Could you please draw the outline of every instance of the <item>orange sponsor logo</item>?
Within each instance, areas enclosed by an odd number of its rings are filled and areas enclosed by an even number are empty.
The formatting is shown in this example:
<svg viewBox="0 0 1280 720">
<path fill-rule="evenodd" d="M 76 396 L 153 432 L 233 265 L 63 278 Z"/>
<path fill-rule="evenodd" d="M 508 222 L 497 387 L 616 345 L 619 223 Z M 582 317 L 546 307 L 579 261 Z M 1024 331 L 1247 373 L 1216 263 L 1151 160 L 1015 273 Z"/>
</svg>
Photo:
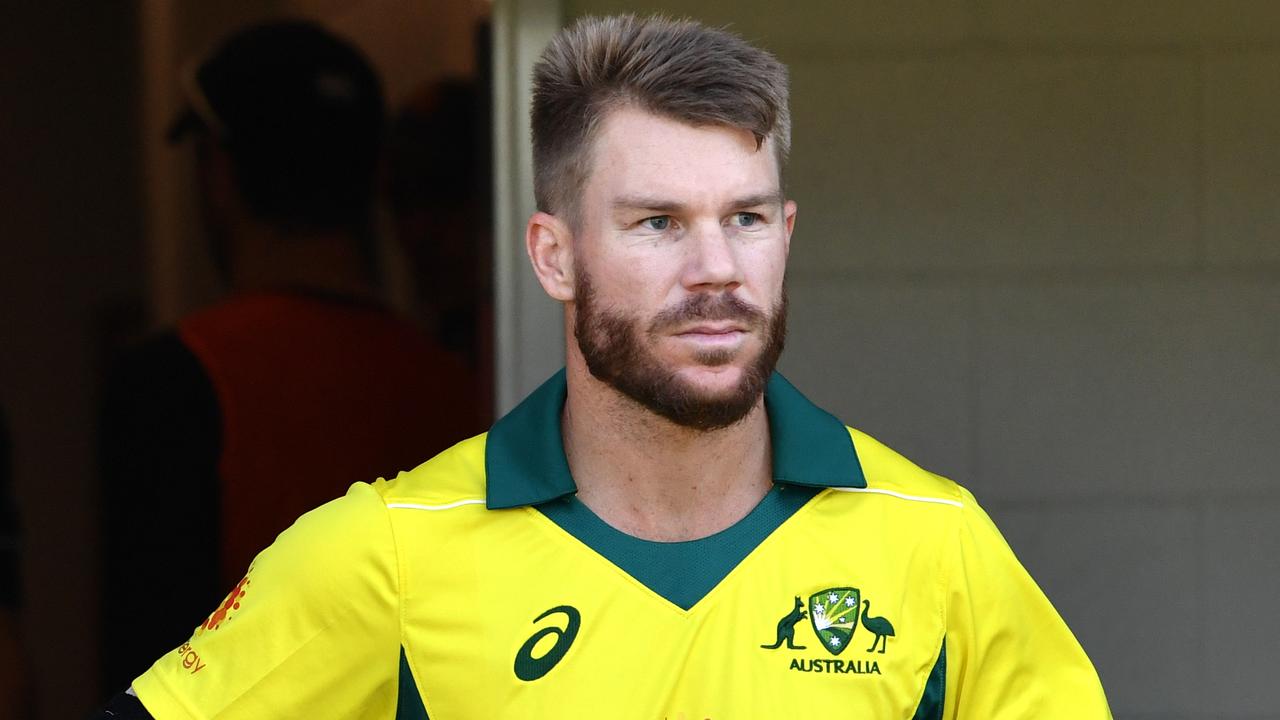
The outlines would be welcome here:
<svg viewBox="0 0 1280 720">
<path fill-rule="evenodd" d="M 236 585 L 226 597 L 216 611 L 209 616 L 195 631 L 196 637 L 207 631 L 215 630 L 225 622 L 229 621 L 233 613 L 241 607 L 241 600 L 247 593 L 247 588 L 250 583 L 249 575 L 247 573 Z"/>
<path fill-rule="evenodd" d="M 199 655 L 192 647 L 189 643 L 184 643 L 176 652 L 183 667 L 194 674 L 206 667 L 206 663 L 202 661 Z"/>
</svg>

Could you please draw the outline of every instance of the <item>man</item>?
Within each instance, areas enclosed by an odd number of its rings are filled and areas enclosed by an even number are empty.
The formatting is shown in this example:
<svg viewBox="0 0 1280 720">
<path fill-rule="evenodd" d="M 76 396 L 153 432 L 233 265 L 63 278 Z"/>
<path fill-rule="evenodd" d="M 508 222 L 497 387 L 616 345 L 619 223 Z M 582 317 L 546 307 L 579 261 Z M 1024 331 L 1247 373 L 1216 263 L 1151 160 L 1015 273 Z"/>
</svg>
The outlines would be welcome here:
<svg viewBox="0 0 1280 720">
<path fill-rule="evenodd" d="M 194 143 L 211 250 L 232 293 L 224 301 L 183 318 L 176 328 L 145 341 L 118 363 L 106 390 L 101 443 L 104 474 L 104 681 L 115 691 L 202 620 L 257 553 L 304 512 L 342 493 L 353 477 L 391 475 L 483 428 L 472 376 L 463 363 L 378 301 L 373 277 L 371 216 L 385 117 L 379 80 L 357 49 L 311 22 L 277 21 L 244 29 L 228 37 L 183 80 L 187 109 L 174 126 L 171 138 Z"/>
<path fill-rule="evenodd" d="M 722 31 L 687 22 L 625 17 L 584 20 L 555 37 L 536 68 L 532 117 L 539 212 L 528 221 L 526 244 L 537 278 L 565 308 L 568 365 L 490 430 L 392 481 L 353 485 L 347 496 L 305 516 L 254 564 L 214 617 L 132 686 L 154 717 L 709 718 L 1101 718 L 1110 716 L 1096 674 L 1078 644 L 967 492 L 911 463 L 814 406 L 773 370 L 785 336 L 784 269 L 797 210 L 780 183 L 789 137 L 785 70 L 773 57 Z"/>
<path fill-rule="evenodd" d="M 479 378 L 492 378 L 492 231 L 490 213 L 492 180 L 489 136 L 491 123 L 484 84 L 473 80 L 447 79 L 428 83 L 403 102 L 389 130 L 386 194 L 398 245 L 420 291 L 413 304 L 418 319 L 444 347 L 467 359 Z M 492 407 L 490 382 L 480 385 L 481 406 Z"/>
</svg>

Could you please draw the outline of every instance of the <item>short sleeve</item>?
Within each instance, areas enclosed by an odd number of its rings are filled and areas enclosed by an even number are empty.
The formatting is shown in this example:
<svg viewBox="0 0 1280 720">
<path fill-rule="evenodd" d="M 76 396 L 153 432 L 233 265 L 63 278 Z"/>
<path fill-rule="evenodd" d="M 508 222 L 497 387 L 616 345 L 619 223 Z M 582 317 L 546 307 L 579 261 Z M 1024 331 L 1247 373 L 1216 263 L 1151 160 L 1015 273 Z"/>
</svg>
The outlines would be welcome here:
<svg viewBox="0 0 1280 720">
<path fill-rule="evenodd" d="M 989 517 L 966 490 L 953 551 L 947 599 L 946 676 L 945 717 L 966 720 L 1056 719 L 1097 720 L 1111 717 L 1098 675 L 1075 637 L 1013 553 Z"/>
<path fill-rule="evenodd" d="M 244 577 L 186 643 L 160 658 L 148 671 L 134 681 L 133 688 L 148 711 L 159 720 L 216 718 L 223 720 L 282 718 L 391 718 L 395 715 L 400 647 L 397 560 L 387 512 L 379 494 L 368 484 L 356 484 L 342 497 L 303 516 L 255 559 Z"/>
</svg>

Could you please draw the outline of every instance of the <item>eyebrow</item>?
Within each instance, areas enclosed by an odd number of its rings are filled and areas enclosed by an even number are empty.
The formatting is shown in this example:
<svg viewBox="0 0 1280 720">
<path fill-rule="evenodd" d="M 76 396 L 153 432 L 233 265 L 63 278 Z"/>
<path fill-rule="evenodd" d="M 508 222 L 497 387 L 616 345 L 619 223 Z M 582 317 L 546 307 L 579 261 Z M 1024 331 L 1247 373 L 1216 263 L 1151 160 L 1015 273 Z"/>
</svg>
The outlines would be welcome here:
<svg viewBox="0 0 1280 720">
<path fill-rule="evenodd" d="M 737 199 L 730 204 L 733 207 L 745 208 L 750 207 L 756 207 L 764 205 L 781 205 L 785 202 L 781 190 L 774 190 L 769 192 L 752 195 Z"/>
<path fill-rule="evenodd" d="M 665 212 L 677 211 L 683 209 L 684 205 L 679 202 L 654 196 L 623 196 L 612 200 L 611 207 L 616 210 L 639 210 Z"/>
<path fill-rule="evenodd" d="M 684 209 L 685 205 L 678 201 L 657 196 L 623 196 L 612 200 L 611 207 L 615 210 L 640 210 L 660 212 L 675 212 Z M 763 205 L 775 204 L 780 205 L 784 202 L 781 190 L 774 190 L 769 192 L 760 193 L 737 198 L 728 203 L 728 207 L 739 208 L 757 207 Z"/>
</svg>

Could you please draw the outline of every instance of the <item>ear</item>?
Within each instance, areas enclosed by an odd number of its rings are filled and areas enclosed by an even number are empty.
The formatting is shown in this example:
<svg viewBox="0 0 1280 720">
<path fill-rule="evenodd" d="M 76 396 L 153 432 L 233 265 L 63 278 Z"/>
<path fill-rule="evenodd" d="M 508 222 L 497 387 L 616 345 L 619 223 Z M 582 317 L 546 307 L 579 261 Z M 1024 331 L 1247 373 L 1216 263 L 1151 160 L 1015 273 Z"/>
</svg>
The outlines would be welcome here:
<svg viewBox="0 0 1280 720">
<path fill-rule="evenodd" d="M 545 292 L 554 299 L 563 302 L 574 300 L 574 278 L 573 274 L 572 235 L 566 223 L 557 217 L 546 212 L 536 212 L 529 219 L 526 230 L 526 249 L 535 273 Z"/>
<path fill-rule="evenodd" d="M 789 255 L 790 242 L 794 227 L 798 207 L 794 200 L 787 200 L 784 204 L 785 237 L 784 242 L 786 255 Z"/>
</svg>

